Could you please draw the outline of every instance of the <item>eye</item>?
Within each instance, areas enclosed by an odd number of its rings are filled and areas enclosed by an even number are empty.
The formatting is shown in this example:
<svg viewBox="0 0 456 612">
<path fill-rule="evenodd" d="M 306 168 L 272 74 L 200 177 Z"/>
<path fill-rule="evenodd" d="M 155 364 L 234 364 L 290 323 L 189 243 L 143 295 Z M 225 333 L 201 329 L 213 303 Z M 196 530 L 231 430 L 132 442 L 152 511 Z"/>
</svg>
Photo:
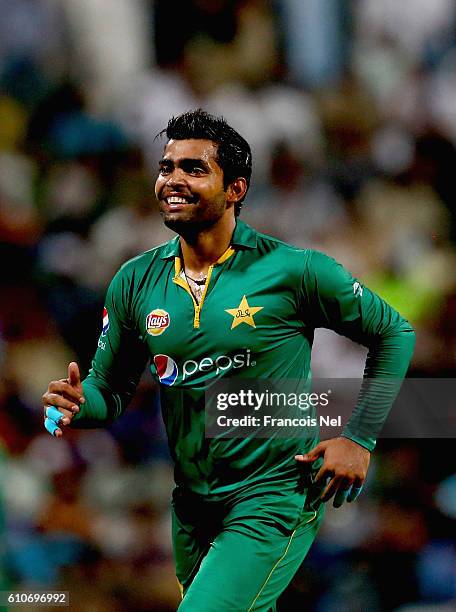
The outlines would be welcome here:
<svg viewBox="0 0 456 612">
<path fill-rule="evenodd" d="M 171 166 L 167 165 L 160 165 L 159 168 L 159 174 L 161 175 L 165 175 L 169 174 L 172 170 Z"/>
<path fill-rule="evenodd" d="M 182 162 L 182 168 L 186 173 L 191 175 L 196 176 L 202 175 L 207 173 L 207 170 L 203 164 L 197 160 L 190 160 Z"/>
<path fill-rule="evenodd" d="M 190 169 L 190 173 L 193 174 L 203 174 L 205 173 L 205 169 L 202 167 L 198 166 L 194 166 L 194 167 Z"/>
</svg>

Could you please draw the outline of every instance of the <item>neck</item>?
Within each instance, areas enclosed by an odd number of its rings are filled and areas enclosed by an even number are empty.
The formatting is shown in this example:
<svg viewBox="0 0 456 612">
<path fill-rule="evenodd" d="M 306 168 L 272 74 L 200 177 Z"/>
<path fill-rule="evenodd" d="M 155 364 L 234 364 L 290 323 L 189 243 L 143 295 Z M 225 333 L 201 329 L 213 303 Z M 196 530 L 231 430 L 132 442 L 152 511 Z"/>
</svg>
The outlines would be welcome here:
<svg viewBox="0 0 456 612">
<path fill-rule="evenodd" d="M 229 246 L 231 241 L 235 226 L 235 217 L 231 215 L 228 217 L 223 217 L 215 224 L 209 228 L 205 228 L 195 232 L 181 233 L 180 237 L 180 241 L 185 268 L 188 272 L 198 274 L 206 274 L 210 265 L 216 262 Z"/>
</svg>

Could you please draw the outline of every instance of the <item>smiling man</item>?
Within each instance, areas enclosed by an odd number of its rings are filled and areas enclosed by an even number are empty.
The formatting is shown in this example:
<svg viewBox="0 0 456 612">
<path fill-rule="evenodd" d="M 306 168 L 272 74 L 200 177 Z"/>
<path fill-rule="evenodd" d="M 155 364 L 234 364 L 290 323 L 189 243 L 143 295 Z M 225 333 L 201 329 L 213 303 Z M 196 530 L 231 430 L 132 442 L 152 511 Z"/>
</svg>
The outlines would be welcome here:
<svg viewBox="0 0 456 612">
<path fill-rule="evenodd" d="M 223 120 L 196 109 L 171 120 L 163 133 L 168 137 L 155 186 L 163 222 L 178 233 L 176 238 L 127 262 L 115 276 L 108 290 L 100 340 L 89 376 L 82 383 L 77 364 L 69 364 L 68 378 L 51 382 L 43 397 L 46 429 L 59 438 L 65 425 L 102 426 L 119 416 L 128 404 L 147 360 L 160 386 L 162 410 L 175 467 L 176 487 L 173 494 L 173 540 L 177 574 L 184 597 L 178 610 L 200 612 L 270 611 L 300 566 L 317 533 L 325 502 L 334 497 L 334 506 L 356 499 L 366 476 L 371 452 L 394 396 L 362 393 L 341 436 L 318 444 L 316 429 L 303 430 L 301 439 L 205 438 L 205 390 L 215 381 L 228 376 L 255 379 L 309 380 L 311 351 L 315 327 L 327 327 L 369 347 L 364 377 L 400 379 L 405 375 L 413 349 L 414 335 L 410 325 L 384 301 L 359 283 L 341 266 L 322 253 L 299 249 L 256 231 L 237 219 L 252 176 L 250 145 Z"/>
</svg>

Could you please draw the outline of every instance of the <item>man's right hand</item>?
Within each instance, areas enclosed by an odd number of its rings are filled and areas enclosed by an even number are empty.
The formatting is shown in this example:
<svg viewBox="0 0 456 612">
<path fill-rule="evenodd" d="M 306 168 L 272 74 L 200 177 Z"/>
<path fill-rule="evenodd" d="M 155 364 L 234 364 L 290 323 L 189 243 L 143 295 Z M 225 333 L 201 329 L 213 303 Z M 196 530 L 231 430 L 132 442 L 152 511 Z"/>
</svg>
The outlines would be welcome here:
<svg viewBox="0 0 456 612">
<path fill-rule="evenodd" d="M 78 364 L 75 362 L 71 362 L 68 367 L 68 378 L 49 382 L 48 389 L 43 395 L 44 415 L 44 423 L 45 427 L 50 434 L 56 437 L 61 437 L 63 433 L 60 427 L 69 425 L 73 417 L 79 410 L 79 405 L 85 402 Z"/>
</svg>

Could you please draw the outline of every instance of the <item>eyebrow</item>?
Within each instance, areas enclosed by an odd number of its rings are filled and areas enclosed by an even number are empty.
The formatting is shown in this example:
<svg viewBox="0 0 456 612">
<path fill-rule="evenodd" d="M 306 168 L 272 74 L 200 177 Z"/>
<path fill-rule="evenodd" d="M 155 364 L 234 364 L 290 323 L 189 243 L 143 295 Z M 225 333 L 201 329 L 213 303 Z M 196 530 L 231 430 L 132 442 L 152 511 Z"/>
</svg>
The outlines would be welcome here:
<svg viewBox="0 0 456 612">
<path fill-rule="evenodd" d="M 177 165 L 183 166 L 184 165 L 200 165 L 209 170 L 209 165 L 203 159 L 199 158 L 184 158 L 177 161 Z M 163 158 L 159 161 L 159 165 L 176 165 L 174 160 L 169 158 Z"/>
</svg>

